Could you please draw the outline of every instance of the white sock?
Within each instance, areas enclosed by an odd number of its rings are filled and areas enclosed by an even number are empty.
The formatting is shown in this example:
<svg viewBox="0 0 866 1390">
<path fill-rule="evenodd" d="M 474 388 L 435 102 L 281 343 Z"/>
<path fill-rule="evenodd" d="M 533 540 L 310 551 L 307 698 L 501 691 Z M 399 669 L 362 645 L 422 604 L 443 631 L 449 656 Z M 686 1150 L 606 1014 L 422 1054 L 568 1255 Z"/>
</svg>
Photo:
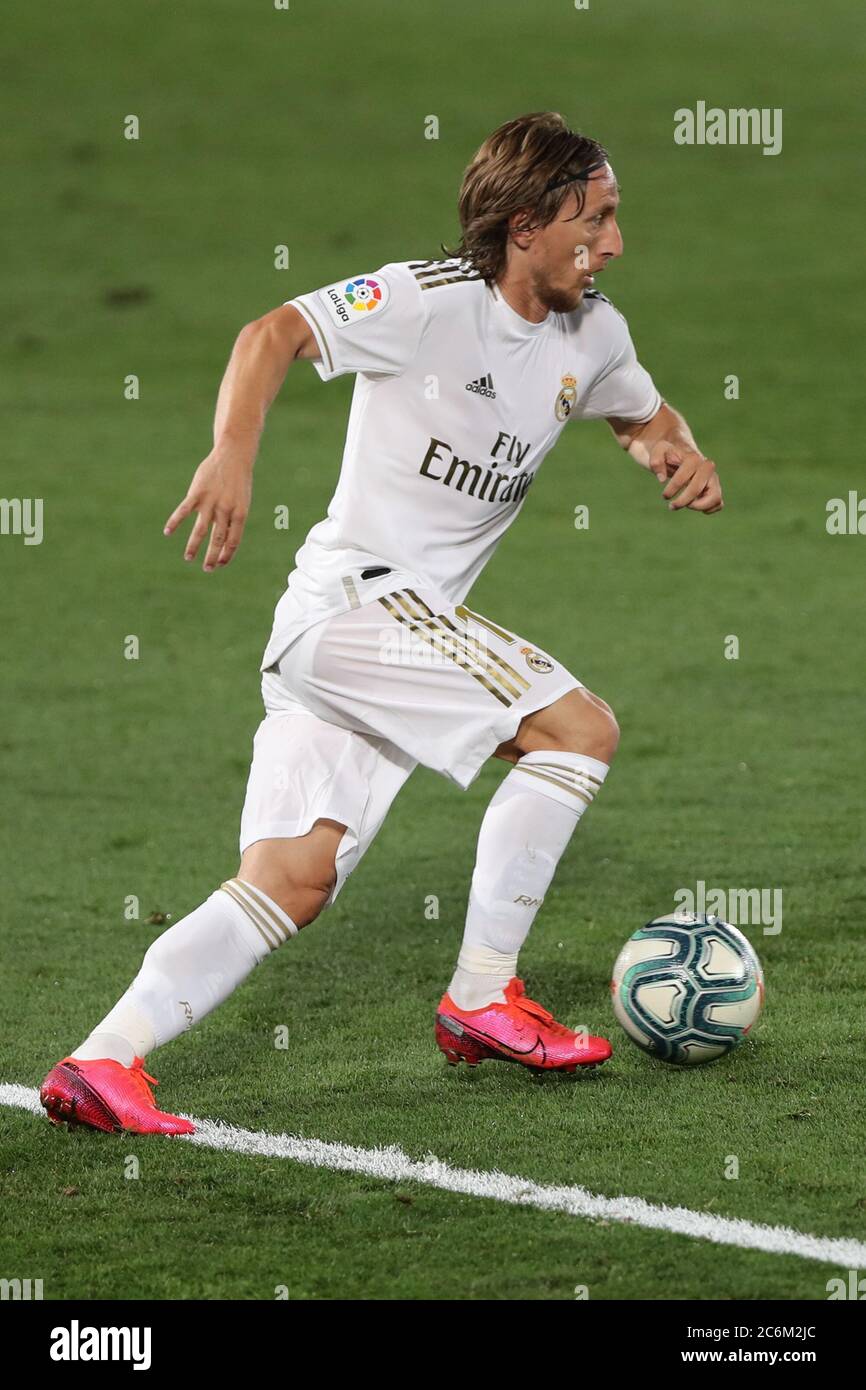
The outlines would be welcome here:
<svg viewBox="0 0 866 1390">
<path fill-rule="evenodd" d="M 112 1010 L 71 1056 L 81 1061 L 109 1057 L 125 1065 L 182 1034 L 226 999 L 259 962 L 283 941 L 297 934 L 298 928 L 281 908 L 260 889 L 236 878 L 225 882 L 207 901 L 162 934 L 147 950 L 138 975 Z"/>
<path fill-rule="evenodd" d="M 483 817 L 469 899 L 464 936 L 449 994 L 459 1009 L 474 1009 L 505 1000 L 504 988 L 516 973 L 518 955 L 576 825 L 607 775 L 609 765 L 586 755 L 569 752 L 541 751 L 524 755 L 501 782 Z"/>
</svg>

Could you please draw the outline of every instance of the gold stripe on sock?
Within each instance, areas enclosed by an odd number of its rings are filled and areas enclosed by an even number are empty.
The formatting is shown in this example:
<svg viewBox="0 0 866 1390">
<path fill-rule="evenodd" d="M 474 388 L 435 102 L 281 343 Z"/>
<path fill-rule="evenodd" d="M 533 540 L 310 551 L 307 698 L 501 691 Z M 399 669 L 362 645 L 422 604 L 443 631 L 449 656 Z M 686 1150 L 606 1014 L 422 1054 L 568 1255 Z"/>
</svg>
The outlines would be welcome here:
<svg viewBox="0 0 866 1390">
<path fill-rule="evenodd" d="M 602 781 L 587 771 L 581 768 L 574 768 L 556 763 L 551 762 L 540 765 L 546 768 L 553 768 L 572 773 L 572 775 L 586 779 L 597 787 L 601 787 Z"/>
<path fill-rule="evenodd" d="M 246 881 L 240 880 L 235 880 L 240 889 L 248 893 L 258 905 L 265 916 L 281 933 L 284 941 L 289 939 L 294 933 L 283 922 L 275 910 L 274 906 L 262 892 Z"/>
<path fill-rule="evenodd" d="M 580 799 L 588 806 L 592 804 L 592 796 L 587 794 L 583 791 L 569 785 L 557 777 L 546 774 L 533 768 L 521 766 L 520 760 L 513 770 L 522 772 L 527 775 L 534 776 L 552 783 L 558 787 L 569 792 Z"/>
<path fill-rule="evenodd" d="M 280 943 L 279 939 L 273 939 L 270 934 L 273 930 L 257 911 L 248 903 L 235 886 L 233 881 L 227 881 L 220 886 L 237 904 L 245 913 L 256 928 L 270 950 L 274 950 Z"/>
</svg>

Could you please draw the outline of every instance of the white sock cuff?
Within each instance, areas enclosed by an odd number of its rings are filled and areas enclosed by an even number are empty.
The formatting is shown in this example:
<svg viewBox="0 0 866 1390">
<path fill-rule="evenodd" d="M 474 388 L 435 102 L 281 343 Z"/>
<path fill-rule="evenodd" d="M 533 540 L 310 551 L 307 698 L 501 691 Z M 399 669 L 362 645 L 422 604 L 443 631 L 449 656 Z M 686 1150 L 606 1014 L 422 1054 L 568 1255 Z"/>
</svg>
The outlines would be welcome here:
<svg viewBox="0 0 866 1390">
<path fill-rule="evenodd" d="M 285 941 L 298 934 L 298 928 L 289 916 L 267 895 L 261 889 L 237 878 L 223 882 L 219 891 L 226 893 L 241 910 L 271 951 Z"/>
<path fill-rule="evenodd" d="M 506 954 L 489 947 L 477 945 L 471 946 L 464 944 L 461 948 L 456 966 L 472 974 L 505 976 L 509 979 L 516 975 L 518 953 Z"/>
<path fill-rule="evenodd" d="M 609 771 L 609 765 L 588 755 L 553 750 L 533 752 L 523 755 L 508 775 L 507 781 L 514 777 L 514 785 L 531 784 L 536 791 L 574 809 L 579 815 L 592 801 Z"/>
</svg>

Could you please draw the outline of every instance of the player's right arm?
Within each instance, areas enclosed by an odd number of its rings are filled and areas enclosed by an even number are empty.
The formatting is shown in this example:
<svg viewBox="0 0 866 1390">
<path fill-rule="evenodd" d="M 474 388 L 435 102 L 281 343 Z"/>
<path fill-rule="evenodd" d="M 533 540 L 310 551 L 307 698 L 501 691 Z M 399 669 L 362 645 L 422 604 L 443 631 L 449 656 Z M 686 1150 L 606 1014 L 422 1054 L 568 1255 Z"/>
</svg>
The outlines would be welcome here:
<svg viewBox="0 0 866 1390">
<path fill-rule="evenodd" d="M 172 534 L 182 521 L 194 512 L 198 514 L 184 550 L 184 558 L 192 562 L 210 528 L 210 538 L 203 564 L 206 573 L 229 563 L 240 542 L 250 504 L 253 469 L 267 412 L 281 386 L 291 363 L 297 359 L 318 360 L 321 354 L 312 330 L 303 315 L 291 305 L 283 305 L 245 326 L 238 335 L 220 387 L 215 413 L 213 449 L 195 471 L 185 498 L 166 521 L 165 534 Z"/>
</svg>

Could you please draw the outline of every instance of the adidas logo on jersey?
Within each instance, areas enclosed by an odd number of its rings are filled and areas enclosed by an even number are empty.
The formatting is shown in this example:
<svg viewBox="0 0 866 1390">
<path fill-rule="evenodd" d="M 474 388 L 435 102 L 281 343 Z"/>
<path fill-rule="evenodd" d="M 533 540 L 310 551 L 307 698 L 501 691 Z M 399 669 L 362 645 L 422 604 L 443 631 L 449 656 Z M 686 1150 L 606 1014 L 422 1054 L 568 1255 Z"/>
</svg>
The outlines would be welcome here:
<svg viewBox="0 0 866 1390">
<path fill-rule="evenodd" d="M 490 398 L 496 398 L 496 394 L 493 384 L 492 375 L 488 374 L 476 380 L 466 383 L 465 390 Z"/>
</svg>

